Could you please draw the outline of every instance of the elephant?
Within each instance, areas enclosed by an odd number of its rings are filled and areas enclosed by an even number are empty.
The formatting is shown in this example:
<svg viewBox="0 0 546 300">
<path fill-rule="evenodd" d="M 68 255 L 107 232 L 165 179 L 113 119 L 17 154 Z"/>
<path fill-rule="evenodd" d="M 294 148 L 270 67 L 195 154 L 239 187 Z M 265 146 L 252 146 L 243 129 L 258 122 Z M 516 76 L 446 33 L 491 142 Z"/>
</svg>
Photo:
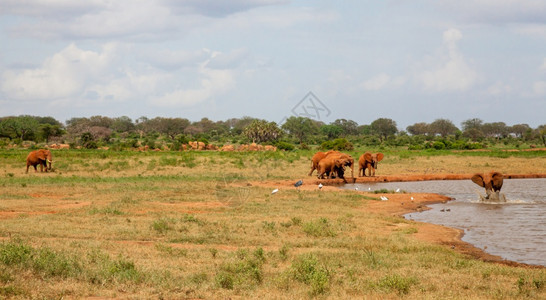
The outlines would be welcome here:
<svg viewBox="0 0 546 300">
<path fill-rule="evenodd" d="M 384 158 L 384 154 L 379 152 L 373 154 L 369 152 L 367 152 L 360 156 L 359 161 L 359 177 L 366 176 L 366 169 L 369 169 L 369 176 L 375 176 L 375 170 L 378 166 L 378 162 L 382 160 Z"/>
<path fill-rule="evenodd" d="M 327 156 L 333 153 L 339 153 L 338 151 L 330 150 L 331 151 L 323 152 L 318 152 L 314 154 L 311 160 L 311 169 L 308 175 L 308 176 L 312 176 L 313 171 L 316 170 L 317 170 L 318 173 L 318 166 L 320 161 Z"/>
<path fill-rule="evenodd" d="M 44 173 L 44 166 L 45 168 L 45 172 L 47 172 L 52 169 L 51 164 L 52 166 L 52 155 L 50 150 L 43 149 L 39 149 L 31 152 L 28 155 L 26 161 L 27 162 L 26 173 L 28 173 L 29 167 L 32 165 L 34 168 L 36 173 L 37 171 L 37 165 L 40 165 L 40 171 Z"/>
<path fill-rule="evenodd" d="M 485 200 L 505 200 L 504 195 L 500 195 L 500 191 L 502 187 L 503 183 L 503 175 L 499 172 L 493 171 L 488 174 L 484 174 L 478 173 L 474 174 L 471 178 L 472 181 L 478 185 L 485 188 L 486 192 Z"/>
<path fill-rule="evenodd" d="M 339 178 L 343 179 L 344 183 L 348 183 L 344 176 L 344 169 L 346 166 L 350 166 L 354 165 L 354 160 L 347 154 L 340 153 L 338 154 L 333 154 L 329 155 L 321 160 L 318 165 L 318 178 L 322 179 L 326 174 L 328 178 L 332 178 L 333 174 L 336 173 Z"/>
</svg>

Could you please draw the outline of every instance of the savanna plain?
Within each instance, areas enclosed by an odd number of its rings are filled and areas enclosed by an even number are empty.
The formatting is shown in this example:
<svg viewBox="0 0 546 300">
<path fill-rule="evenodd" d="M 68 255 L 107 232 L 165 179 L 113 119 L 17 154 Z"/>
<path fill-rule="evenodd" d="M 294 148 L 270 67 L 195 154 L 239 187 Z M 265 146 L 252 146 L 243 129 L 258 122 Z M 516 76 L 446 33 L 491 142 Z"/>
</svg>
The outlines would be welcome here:
<svg viewBox="0 0 546 300">
<path fill-rule="evenodd" d="M 154 152 L 87 150 L 53 150 L 53 172 L 25 174 L 25 159 L 29 150 L 0 150 L 0 298 L 66 299 L 95 298 L 147 299 L 220 298 L 262 298 L 267 299 L 346 298 L 507 299 L 546 299 L 546 269 L 538 267 L 488 262 L 462 253 L 455 247 L 418 238 L 426 226 L 436 226 L 403 219 L 378 198 L 383 193 L 394 199 L 393 191 L 361 192 L 328 186 L 319 191 L 316 177 L 307 177 L 313 151 L 239 152 L 198 151 Z M 495 170 L 508 174 L 546 173 L 546 151 L 416 151 L 384 149 L 385 157 L 375 175 L 466 174 Z M 365 150 L 348 152 L 356 159 Z M 305 182 L 297 189 L 292 184 L 301 179 Z M 435 198 L 443 200 L 441 195 L 428 195 L 426 199 Z M 416 203 L 425 196 L 415 195 Z M 402 198 L 413 194 L 402 192 Z"/>
</svg>

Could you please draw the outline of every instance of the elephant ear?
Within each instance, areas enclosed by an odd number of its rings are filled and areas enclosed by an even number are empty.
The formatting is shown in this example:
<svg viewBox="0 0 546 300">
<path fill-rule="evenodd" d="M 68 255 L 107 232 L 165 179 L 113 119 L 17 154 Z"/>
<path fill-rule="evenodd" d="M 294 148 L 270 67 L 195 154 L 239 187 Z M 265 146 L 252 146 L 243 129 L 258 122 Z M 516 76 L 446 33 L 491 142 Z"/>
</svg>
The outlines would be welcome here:
<svg viewBox="0 0 546 300">
<path fill-rule="evenodd" d="M 377 162 L 381 161 L 384 157 L 384 154 L 382 153 L 377 153 Z"/>
<path fill-rule="evenodd" d="M 471 178 L 472 181 L 476 184 L 482 187 L 485 187 L 485 183 L 483 179 L 483 175 L 478 173 L 475 173 Z"/>
<path fill-rule="evenodd" d="M 503 181 L 503 175 L 499 172 L 492 172 L 491 175 L 491 180 L 492 186 L 495 191 L 500 191 L 501 187 L 502 189 Z"/>
<path fill-rule="evenodd" d="M 364 158 L 367 162 L 371 162 L 372 160 L 372 154 L 370 152 L 366 152 L 364 155 Z"/>
<path fill-rule="evenodd" d="M 42 160 L 46 160 L 46 155 L 45 151 L 37 151 L 36 156 L 38 159 Z"/>
</svg>

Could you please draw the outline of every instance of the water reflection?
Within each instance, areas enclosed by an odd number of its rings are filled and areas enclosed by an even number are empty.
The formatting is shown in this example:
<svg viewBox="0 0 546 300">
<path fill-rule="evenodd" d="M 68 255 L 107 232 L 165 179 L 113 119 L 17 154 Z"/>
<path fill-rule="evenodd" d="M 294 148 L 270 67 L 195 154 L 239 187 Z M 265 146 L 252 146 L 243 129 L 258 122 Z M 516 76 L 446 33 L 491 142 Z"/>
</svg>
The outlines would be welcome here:
<svg viewBox="0 0 546 300">
<path fill-rule="evenodd" d="M 511 260 L 532 264 L 546 265 L 546 257 L 543 253 L 546 246 L 546 179 L 509 179 L 504 181 L 502 192 L 507 197 L 507 202 L 500 203 L 480 201 L 479 195 L 485 194 L 484 190 L 468 180 L 458 180 L 407 182 L 372 183 L 345 185 L 346 189 L 375 190 L 384 189 L 420 193 L 436 193 L 448 196 L 456 200 L 441 204 L 430 205 L 431 210 L 405 215 L 409 219 L 438 224 L 463 229 L 465 233 L 463 240 L 483 249 L 487 247 L 487 252 Z"/>
</svg>

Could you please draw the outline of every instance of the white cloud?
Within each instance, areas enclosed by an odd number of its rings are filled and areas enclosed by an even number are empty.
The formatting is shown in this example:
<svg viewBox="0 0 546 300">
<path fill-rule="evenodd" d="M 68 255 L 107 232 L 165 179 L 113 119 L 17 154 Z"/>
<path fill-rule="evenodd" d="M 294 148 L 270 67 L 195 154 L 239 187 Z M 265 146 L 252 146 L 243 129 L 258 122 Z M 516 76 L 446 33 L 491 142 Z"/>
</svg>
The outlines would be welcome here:
<svg viewBox="0 0 546 300">
<path fill-rule="evenodd" d="M 383 74 L 378 75 L 362 83 L 362 87 L 366 90 L 372 91 L 377 90 L 379 90 L 383 88 L 389 83 L 391 79 L 389 75 L 383 73 Z"/>
<path fill-rule="evenodd" d="M 533 91 L 536 96 L 542 96 L 546 95 L 546 81 L 538 81 L 533 84 Z"/>
<path fill-rule="evenodd" d="M 463 91 L 467 90 L 475 84 L 478 79 L 478 74 L 467 63 L 463 56 L 458 49 L 457 42 L 462 39 L 462 33 L 456 29 L 449 29 L 443 33 L 443 50 L 435 56 L 428 57 L 424 64 L 424 70 L 419 72 L 416 79 L 422 84 L 425 90 L 437 92 L 448 91 Z"/>
<path fill-rule="evenodd" d="M 204 63 L 200 68 L 201 81 L 197 87 L 187 88 L 180 88 L 166 93 L 160 97 L 156 98 L 151 98 L 150 102 L 164 106 L 181 106 L 185 107 L 192 106 L 211 99 L 216 96 L 224 93 L 232 89 L 235 84 L 235 80 L 232 71 L 228 70 L 217 70 L 206 68 Z"/>
<path fill-rule="evenodd" d="M 487 88 L 487 94 L 494 96 L 496 96 L 508 94 L 512 92 L 512 87 L 508 84 L 506 84 L 501 82 L 497 82 Z"/>
<path fill-rule="evenodd" d="M 538 68 L 542 71 L 546 71 L 546 58 L 544 58 L 542 63 L 540 67 Z"/>
<path fill-rule="evenodd" d="M 514 32 L 519 34 L 546 39 L 546 24 L 539 24 L 533 23 L 535 24 L 521 24 L 513 25 L 512 27 Z"/>
<path fill-rule="evenodd" d="M 82 50 L 73 43 L 46 60 L 39 68 L 18 71 L 8 70 L 1 74 L 0 90 L 7 98 L 28 101 L 42 100 L 65 105 L 72 101 L 77 101 L 79 105 L 92 105 L 97 102 L 134 100 L 140 99 L 165 106 L 192 105 L 203 102 L 232 89 L 235 83 L 234 72 L 231 67 L 235 68 L 242 60 L 241 56 L 245 51 L 235 50 L 226 54 L 218 51 L 203 50 L 191 52 L 184 52 L 179 55 L 173 54 L 173 61 L 185 61 L 188 66 L 179 70 L 168 70 L 158 69 L 146 62 L 133 65 L 126 65 L 124 59 L 116 59 L 116 48 L 111 44 L 104 46 L 101 52 Z"/>
<path fill-rule="evenodd" d="M 534 23 L 546 21 L 546 1 L 540 0 L 477 0 L 467 1 L 435 0 L 430 3 L 438 5 L 453 14 L 459 15 L 460 17 L 478 22 L 499 23 Z"/>
<path fill-rule="evenodd" d="M 114 46 L 110 45 L 105 46 L 102 53 L 81 50 L 73 44 L 70 45 L 46 60 L 40 68 L 19 71 L 7 70 L 2 73 L 2 81 L 0 88 L 9 98 L 21 100 L 45 100 L 70 97 L 79 95 L 82 91 L 87 81 L 101 77 L 113 58 Z"/>
<path fill-rule="evenodd" d="M 398 77 L 392 78 L 389 74 L 382 73 L 362 83 L 361 86 L 364 90 L 371 91 L 375 91 L 384 89 L 389 88 L 396 88 L 402 86 L 406 81 L 404 77 Z"/>
</svg>

